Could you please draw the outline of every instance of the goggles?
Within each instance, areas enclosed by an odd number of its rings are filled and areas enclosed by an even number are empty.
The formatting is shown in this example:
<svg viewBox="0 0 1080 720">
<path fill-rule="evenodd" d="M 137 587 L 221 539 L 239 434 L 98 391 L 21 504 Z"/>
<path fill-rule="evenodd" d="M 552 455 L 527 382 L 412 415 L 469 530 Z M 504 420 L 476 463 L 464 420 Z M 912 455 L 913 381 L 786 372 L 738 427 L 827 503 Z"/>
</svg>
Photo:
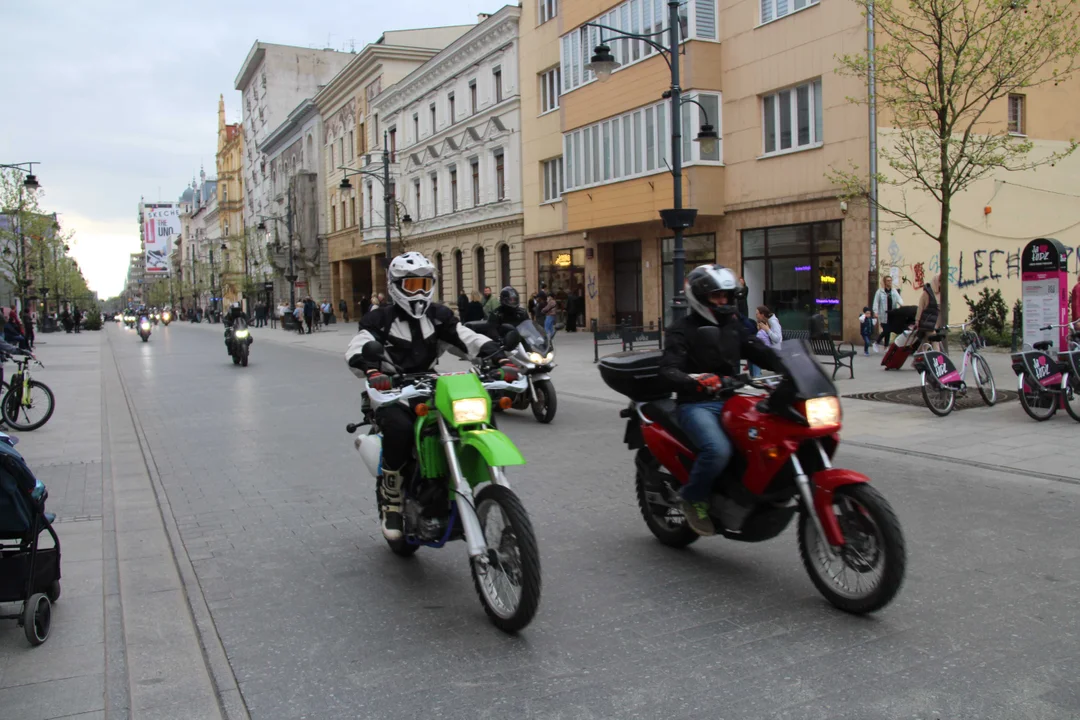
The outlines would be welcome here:
<svg viewBox="0 0 1080 720">
<path fill-rule="evenodd" d="M 408 294 L 413 294 L 419 292 L 426 292 L 431 290 L 434 285 L 434 279 L 431 277 L 407 277 L 400 280 L 400 285 L 403 291 Z"/>
</svg>

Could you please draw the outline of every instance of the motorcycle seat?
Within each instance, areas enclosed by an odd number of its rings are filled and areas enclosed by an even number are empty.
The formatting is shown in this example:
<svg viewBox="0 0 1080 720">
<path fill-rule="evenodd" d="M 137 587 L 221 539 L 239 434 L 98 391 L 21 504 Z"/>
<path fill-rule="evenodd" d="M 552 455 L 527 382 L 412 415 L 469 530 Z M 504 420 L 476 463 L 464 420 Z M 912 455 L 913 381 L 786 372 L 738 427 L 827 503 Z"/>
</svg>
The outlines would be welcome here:
<svg viewBox="0 0 1080 720">
<path fill-rule="evenodd" d="M 646 403 L 641 410 L 647 418 L 659 424 L 668 431 L 681 443 L 691 450 L 696 451 L 697 447 L 681 427 L 678 421 L 676 408 L 677 404 L 674 399 L 667 398 Z"/>
<path fill-rule="evenodd" d="M 1053 343 L 1052 341 L 1039 341 L 1033 344 L 1033 348 L 1037 350 L 1047 351 L 1052 347 Z"/>
</svg>

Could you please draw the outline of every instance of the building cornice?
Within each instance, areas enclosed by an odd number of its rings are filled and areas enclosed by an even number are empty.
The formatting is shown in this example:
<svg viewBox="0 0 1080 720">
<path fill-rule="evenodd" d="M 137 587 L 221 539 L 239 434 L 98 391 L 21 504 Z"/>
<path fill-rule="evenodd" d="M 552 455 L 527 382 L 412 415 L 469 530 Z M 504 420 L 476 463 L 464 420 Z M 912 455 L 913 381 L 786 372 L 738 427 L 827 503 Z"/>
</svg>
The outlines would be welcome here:
<svg viewBox="0 0 1080 720">
<path fill-rule="evenodd" d="M 249 52 L 235 80 L 234 85 L 235 90 L 242 91 L 246 88 L 252 76 L 265 57 L 265 51 L 266 45 L 256 40 Z"/>
<path fill-rule="evenodd" d="M 369 78 L 373 79 L 374 72 L 386 60 L 414 60 L 423 63 L 436 54 L 437 50 L 407 46 L 369 44 L 327 83 L 313 98 L 321 113 L 327 113 L 345 102 L 359 91 Z"/>
<path fill-rule="evenodd" d="M 507 5 L 444 49 L 404 78 L 385 90 L 373 104 L 382 114 L 400 111 L 403 107 L 435 90 L 449 78 L 457 76 L 480 61 L 492 51 L 517 38 L 520 7 Z"/>
</svg>

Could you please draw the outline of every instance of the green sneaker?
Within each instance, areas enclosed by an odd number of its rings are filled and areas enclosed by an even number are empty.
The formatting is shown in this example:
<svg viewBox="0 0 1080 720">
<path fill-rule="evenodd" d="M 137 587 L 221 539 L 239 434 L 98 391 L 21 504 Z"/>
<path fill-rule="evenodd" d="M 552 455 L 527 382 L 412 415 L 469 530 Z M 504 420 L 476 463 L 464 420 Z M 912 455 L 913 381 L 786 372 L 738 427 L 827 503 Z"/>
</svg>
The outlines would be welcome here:
<svg viewBox="0 0 1080 720">
<path fill-rule="evenodd" d="M 679 509 L 684 515 L 690 527 L 697 533 L 702 536 L 710 536 L 715 535 L 715 529 L 712 521 L 709 516 L 709 504 L 705 502 L 696 502 L 692 503 L 680 497 L 679 502 Z"/>
</svg>

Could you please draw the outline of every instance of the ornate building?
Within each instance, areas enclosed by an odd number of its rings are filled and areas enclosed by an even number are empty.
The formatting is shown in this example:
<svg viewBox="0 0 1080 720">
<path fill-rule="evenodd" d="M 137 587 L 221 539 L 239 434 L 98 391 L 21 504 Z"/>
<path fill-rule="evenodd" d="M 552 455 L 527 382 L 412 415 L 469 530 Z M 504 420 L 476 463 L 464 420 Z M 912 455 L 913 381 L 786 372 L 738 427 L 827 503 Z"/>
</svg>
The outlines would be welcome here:
<svg viewBox="0 0 1080 720">
<path fill-rule="evenodd" d="M 220 95 L 218 111 L 218 144 L 216 157 L 219 233 L 228 250 L 223 261 L 223 296 L 226 302 L 236 301 L 243 295 L 252 303 L 254 294 L 267 274 L 263 253 L 258 252 L 258 238 L 245 230 L 243 207 L 243 161 L 244 141 L 243 130 L 240 124 L 226 124 L 224 98 Z"/>
</svg>

